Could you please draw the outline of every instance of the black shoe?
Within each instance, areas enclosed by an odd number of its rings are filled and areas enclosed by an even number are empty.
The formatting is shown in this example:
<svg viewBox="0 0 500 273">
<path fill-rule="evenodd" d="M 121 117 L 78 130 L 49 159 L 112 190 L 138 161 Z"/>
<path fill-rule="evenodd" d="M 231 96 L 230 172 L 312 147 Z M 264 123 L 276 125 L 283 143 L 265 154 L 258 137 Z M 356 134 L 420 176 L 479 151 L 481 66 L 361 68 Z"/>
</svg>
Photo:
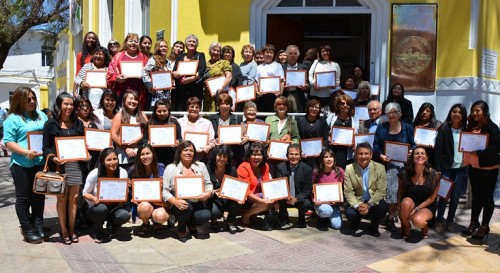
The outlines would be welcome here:
<svg viewBox="0 0 500 273">
<path fill-rule="evenodd" d="M 373 229 L 369 228 L 368 231 L 369 234 L 374 237 L 380 237 L 381 235 L 379 231 L 378 232 L 378 227 L 377 229 Z"/>
<path fill-rule="evenodd" d="M 219 230 L 219 226 L 217 220 L 212 220 L 211 223 L 211 229 L 215 231 L 218 231 Z"/>
<path fill-rule="evenodd" d="M 108 225 L 107 227 L 107 231 L 110 236 L 115 236 L 118 231 L 120 227 L 119 225 L 118 227 L 116 226 Z"/>
<path fill-rule="evenodd" d="M 49 238 L 49 234 L 47 233 L 46 232 L 44 227 L 42 226 L 44 225 L 35 225 L 35 227 L 33 229 L 36 234 L 45 240 L 47 240 Z"/>
<path fill-rule="evenodd" d="M 350 229 L 354 231 L 354 232 L 358 230 L 359 228 L 359 223 L 352 223 L 351 221 L 350 228 Z"/>
<path fill-rule="evenodd" d="M 21 229 L 22 236 L 23 236 L 25 241 L 29 243 L 34 244 L 42 243 L 44 239 L 35 232 L 33 228 L 28 228 L 26 229 Z"/>
<path fill-rule="evenodd" d="M 175 227 L 175 221 L 176 223 L 175 215 L 171 214 L 170 213 L 167 223 L 167 228 L 171 228 Z"/>
<path fill-rule="evenodd" d="M 327 231 L 329 228 L 329 219 L 327 218 L 319 218 L 318 216 L 317 221 L 317 229 L 321 231 Z"/>
<path fill-rule="evenodd" d="M 480 226 L 475 234 L 472 235 L 471 238 L 477 240 L 483 240 L 483 238 L 487 238 L 485 239 L 487 240 L 490 230 L 489 226 Z"/>
<path fill-rule="evenodd" d="M 234 234 L 241 231 L 239 227 L 235 224 L 234 223 L 230 224 L 228 223 L 226 227 L 227 227 L 227 229 L 230 234 Z"/>
<path fill-rule="evenodd" d="M 393 231 L 397 230 L 397 228 L 394 223 L 395 223 L 394 220 L 395 219 L 388 219 L 390 220 L 386 221 L 386 229 L 392 232 Z"/>
<path fill-rule="evenodd" d="M 198 235 L 198 231 L 196 226 L 190 226 L 188 227 L 190 235 L 194 237 Z"/>
<path fill-rule="evenodd" d="M 462 235 L 467 236 L 471 236 L 478 227 L 479 229 L 479 224 L 476 222 L 471 222 L 468 228 L 462 232 Z"/>
<path fill-rule="evenodd" d="M 297 228 L 305 228 L 307 227 L 307 223 L 306 223 L 305 219 L 300 219 L 297 224 Z"/>
</svg>

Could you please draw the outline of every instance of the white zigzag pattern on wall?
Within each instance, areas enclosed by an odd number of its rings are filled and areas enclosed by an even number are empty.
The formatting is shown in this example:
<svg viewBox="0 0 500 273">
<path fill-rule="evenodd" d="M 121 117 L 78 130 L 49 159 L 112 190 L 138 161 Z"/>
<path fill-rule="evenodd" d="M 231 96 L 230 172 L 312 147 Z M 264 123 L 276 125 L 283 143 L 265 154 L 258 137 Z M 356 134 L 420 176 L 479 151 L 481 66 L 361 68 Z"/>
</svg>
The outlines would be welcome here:
<svg viewBox="0 0 500 273">
<path fill-rule="evenodd" d="M 500 92 L 500 81 L 496 80 L 486 79 L 478 77 L 465 77 L 461 78 L 443 78 L 437 80 L 437 90 L 477 90 L 491 92 Z"/>
</svg>

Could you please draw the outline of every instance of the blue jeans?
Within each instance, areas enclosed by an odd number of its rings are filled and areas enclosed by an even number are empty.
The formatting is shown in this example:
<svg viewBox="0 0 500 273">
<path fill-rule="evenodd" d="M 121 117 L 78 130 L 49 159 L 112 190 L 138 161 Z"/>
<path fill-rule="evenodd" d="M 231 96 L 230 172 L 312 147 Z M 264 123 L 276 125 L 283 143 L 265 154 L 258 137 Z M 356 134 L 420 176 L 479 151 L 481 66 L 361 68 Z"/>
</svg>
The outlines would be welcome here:
<svg viewBox="0 0 500 273">
<path fill-rule="evenodd" d="M 449 199 L 449 208 L 447 218 L 447 222 L 453 222 L 458 204 L 461 192 L 461 190 L 467 182 L 467 178 L 466 167 L 459 168 L 442 170 L 442 175 L 448 178 L 454 182 Z M 439 197 L 437 212 L 437 222 L 444 222 L 444 213 L 448 200 L 443 198 Z"/>
<path fill-rule="evenodd" d="M 314 208 L 319 218 L 328 218 L 331 226 L 333 229 L 337 229 L 337 230 L 341 229 L 342 225 L 342 217 L 341 212 L 339 206 L 326 204 L 322 204 L 319 206 L 314 205 Z"/>
</svg>

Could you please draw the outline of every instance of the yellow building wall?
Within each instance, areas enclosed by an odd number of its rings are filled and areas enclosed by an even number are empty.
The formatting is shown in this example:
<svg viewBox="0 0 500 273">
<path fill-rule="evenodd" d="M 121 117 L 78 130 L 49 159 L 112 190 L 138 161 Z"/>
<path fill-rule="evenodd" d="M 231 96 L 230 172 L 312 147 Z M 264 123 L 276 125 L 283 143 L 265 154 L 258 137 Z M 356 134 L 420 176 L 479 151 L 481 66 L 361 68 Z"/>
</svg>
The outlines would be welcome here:
<svg viewBox="0 0 500 273">
<path fill-rule="evenodd" d="M 123 44 L 123 40 L 125 37 L 125 5 L 124 0 L 114 0 L 113 3 L 113 38 L 117 39 L 120 43 L 121 46 Z"/>
<path fill-rule="evenodd" d="M 170 42 L 171 32 L 171 0 L 150 0 L 150 31 L 149 36 L 156 42 L 156 32 L 164 29 L 164 40 L 168 42 L 171 48 Z M 154 43 L 153 45 L 152 51 L 154 51 Z"/>
<path fill-rule="evenodd" d="M 229 45 L 235 49 L 235 63 L 243 62 L 240 53 L 242 46 L 249 43 L 250 15 L 250 4 L 251 0 L 183 0 L 178 2 L 178 19 L 177 40 L 184 40 L 187 35 L 194 34 L 199 38 L 199 42 L 198 51 L 208 53 L 208 47 L 213 42 L 220 42 L 222 46 Z"/>
<path fill-rule="evenodd" d="M 475 59 L 477 62 L 474 66 L 476 74 L 479 75 L 481 74 L 481 59 L 482 49 L 484 48 L 496 51 L 500 57 L 500 30 L 498 27 L 500 23 L 500 1 L 496 0 L 482 0 L 481 3 L 479 19 L 479 23 L 478 30 L 479 28 L 478 40 Z M 499 57 L 497 60 L 497 74 L 495 79 L 500 80 L 500 72 L 498 72 L 500 69 L 499 64 L 500 62 Z"/>
</svg>

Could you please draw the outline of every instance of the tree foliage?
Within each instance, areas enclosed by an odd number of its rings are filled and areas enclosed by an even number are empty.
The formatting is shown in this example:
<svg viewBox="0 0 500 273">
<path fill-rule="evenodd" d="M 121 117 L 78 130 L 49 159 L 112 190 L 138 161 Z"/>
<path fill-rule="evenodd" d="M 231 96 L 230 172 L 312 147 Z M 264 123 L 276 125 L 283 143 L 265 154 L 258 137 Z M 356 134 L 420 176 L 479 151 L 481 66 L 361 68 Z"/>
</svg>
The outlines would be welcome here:
<svg viewBox="0 0 500 273">
<path fill-rule="evenodd" d="M 63 28 L 67 25 L 69 14 L 69 1 L 67 0 L 0 0 L 0 70 L 3 69 L 3 65 L 8 55 L 10 49 L 30 28 L 42 25 L 47 25 L 45 30 L 54 33 L 54 37 Z"/>
</svg>

